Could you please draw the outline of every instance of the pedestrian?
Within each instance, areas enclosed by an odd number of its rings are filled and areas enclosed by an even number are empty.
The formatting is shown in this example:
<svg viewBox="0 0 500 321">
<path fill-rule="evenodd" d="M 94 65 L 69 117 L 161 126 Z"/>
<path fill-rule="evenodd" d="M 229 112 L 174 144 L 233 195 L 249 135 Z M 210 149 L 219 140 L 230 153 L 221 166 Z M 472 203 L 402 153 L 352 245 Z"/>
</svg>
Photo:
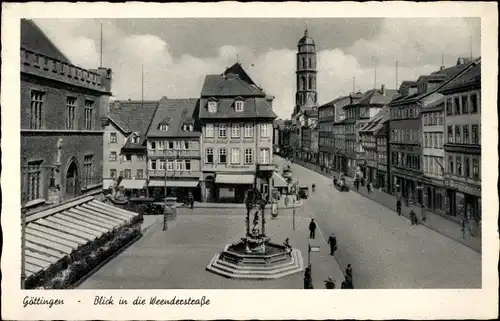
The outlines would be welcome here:
<svg viewBox="0 0 500 321">
<path fill-rule="evenodd" d="M 334 280 L 330 277 L 328 277 L 328 280 L 325 280 L 325 288 L 328 289 L 335 289 L 336 285 L 335 284 L 335 280 Z"/>
<path fill-rule="evenodd" d="M 398 198 L 397 201 L 397 212 L 398 216 L 401 216 L 401 209 L 402 203 L 400 198 Z"/>
<path fill-rule="evenodd" d="M 345 269 L 345 274 L 352 279 L 353 277 L 352 273 L 353 273 L 352 269 L 351 264 L 348 264 L 346 270 Z"/>
<path fill-rule="evenodd" d="M 425 222 L 427 218 L 426 212 L 425 211 L 425 207 L 423 203 L 421 205 L 421 217 L 423 222 Z"/>
<path fill-rule="evenodd" d="M 286 194 L 284 199 L 285 207 L 288 206 L 288 195 Z"/>
<path fill-rule="evenodd" d="M 310 265 L 305 269 L 304 278 L 304 289 L 313 289 L 312 278 L 311 271 L 311 267 Z"/>
<path fill-rule="evenodd" d="M 312 239 L 315 239 L 315 231 L 317 226 L 315 221 L 313 220 L 315 219 L 311 219 L 311 221 L 309 225 L 309 229 L 310 233 L 309 237 Z"/>
<path fill-rule="evenodd" d="M 462 238 L 465 238 L 465 219 L 462 220 L 461 228 L 462 234 Z"/>
<path fill-rule="evenodd" d="M 410 212 L 410 217 L 411 223 L 412 225 L 416 225 L 418 224 L 418 220 L 416 215 L 414 211 L 412 209 Z"/>
<path fill-rule="evenodd" d="M 328 240 L 328 244 L 330 245 L 330 254 L 332 257 L 337 249 L 337 241 L 335 236 L 334 233 L 332 233 Z"/>
<path fill-rule="evenodd" d="M 358 179 L 355 179 L 355 186 L 357 190 L 358 191 L 359 191 L 359 187 L 360 183 Z"/>
<path fill-rule="evenodd" d="M 352 278 L 348 276 L 345 276 L 345 280 L 343 281 L 341 285 L 341 289 L 354 289 L 353 282 L 352 283 Z"/>
</svg>

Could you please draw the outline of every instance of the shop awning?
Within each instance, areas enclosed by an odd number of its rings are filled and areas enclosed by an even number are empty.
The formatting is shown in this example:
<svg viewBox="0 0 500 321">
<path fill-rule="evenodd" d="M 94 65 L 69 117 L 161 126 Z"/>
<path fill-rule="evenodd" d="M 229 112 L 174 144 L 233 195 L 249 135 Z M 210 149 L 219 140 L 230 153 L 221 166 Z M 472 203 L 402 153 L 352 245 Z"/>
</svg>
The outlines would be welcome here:
<svg viewBox="0 0 500 321">
<path fill-rule="evenodd" d="M 30 215 L 26 218 L 25 243 L 25 258 L 26 276 L 29 277 L 46 269 L 74 251 L 79 247 L 95 240 L 104 234 L 129 222 L 139 214 L 121 209 L 96 200 L 92 195 Z"/>
<path fill-rule="evenodd" d="M 215 183 L 220 184 L 253 184 L 254 182 L 254 175 L 250 174 L 216 174 L 215 181 Z"/>
<path fill-rule="evenodd" d="M 126 189 L 141 189 L 145 187 L 146 181 L 145 179 L 123 179 L 121 183 L 120 182 L 120 186 L 122 186 Z"/>
<path fill-rule="evenodd" d="M 196 180 L 167 180 L 166 185 L 164 180 L 150 180 L 148 186 L 151 187 L 164 187 L 165 185 L 168 187 L 197 187 L 200 181 Z"/>
<path fill-rule="evenodd" d="M 275 172 L 273 172 L 273 187 L 281 188 L 286 187 L 288 187 L 288 183 L 287 182 L 282 176 Z"/>
</svg>

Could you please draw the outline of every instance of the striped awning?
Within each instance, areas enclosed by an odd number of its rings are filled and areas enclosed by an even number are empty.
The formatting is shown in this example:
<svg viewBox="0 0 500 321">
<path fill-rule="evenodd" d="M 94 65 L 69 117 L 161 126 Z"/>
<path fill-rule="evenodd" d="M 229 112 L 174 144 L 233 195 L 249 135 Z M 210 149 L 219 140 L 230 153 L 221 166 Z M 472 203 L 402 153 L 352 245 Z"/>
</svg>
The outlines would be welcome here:
<svg viewBox="0 0 500 321">
<path fill-rule="evenodd" d="M 166 182 L 163 180 L 150 180 L 148 186 L 151 187 L 166 187 L 164 186 L 171 187 L 194 187 L 198 186 L 199 182 L 199 180 L 167 180 Z"/>
<path fill-rule="evenodd" d="M 129 222 L 139 214 L 121 209 L 96 200 L 92 195 L 30 215 L 26 218 L 25 243 L 25 265 L 27 277 L 39 273 L 73 252 L 79 247 L 95 240 L 104 234 Z"/>
<path fill-rule="evenodd" d="M 275 172 L 273 172 L 273 187 L 281 188 L 286 187 L 288 187 L 288 183 L 287 182 L 282 176 Z"/>
<path fill-rule="evenodd" d="M 215 181 L 215 183 L 224 184 L 253 184 L 254 182 L 254 175 L 250 174 L 216 174 Z"/>
<path fill-rule="evenodd" d="M 122 186 L 126 189 L 140 189 L 144 188 L 146 184 L 146 180 L 144 179 L 123 179 L 120 184 L 120 186 Z"/>
</svg>

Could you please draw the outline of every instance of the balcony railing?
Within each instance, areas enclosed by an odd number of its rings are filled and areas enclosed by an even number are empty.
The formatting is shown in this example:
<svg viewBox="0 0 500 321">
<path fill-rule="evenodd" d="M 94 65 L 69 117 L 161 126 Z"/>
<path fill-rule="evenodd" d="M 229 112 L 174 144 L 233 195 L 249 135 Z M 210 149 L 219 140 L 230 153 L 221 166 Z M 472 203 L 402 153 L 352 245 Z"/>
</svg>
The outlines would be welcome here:
<svg viewBox="0 0 500 321">
<path fill-rule="evenodd" d="M 158 150 L 148 149 L 148 156 L 167 157 L 187 157 L 191 158 L 200 157 L 200 151 L 198 150 Z"/>
</svg>

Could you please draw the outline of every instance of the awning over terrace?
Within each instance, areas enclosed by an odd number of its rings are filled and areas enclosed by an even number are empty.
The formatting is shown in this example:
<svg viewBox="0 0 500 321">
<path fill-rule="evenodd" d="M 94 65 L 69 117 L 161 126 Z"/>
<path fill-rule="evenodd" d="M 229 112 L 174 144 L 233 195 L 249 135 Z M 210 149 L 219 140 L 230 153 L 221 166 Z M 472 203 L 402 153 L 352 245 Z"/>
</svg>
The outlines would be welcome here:
<svg viewBox="0 0 500 321">
<path fill-rule="evenodd" d="M 36 274 L 46 269 L 74 251 L 79 247 L 95 240 L 104 234 L 122 226 L 140 214 L 121 209 L 96 200 L 92 195 L 30 215 L 26 219 L 25 263 L 26 277 Z"/>
</svg>

